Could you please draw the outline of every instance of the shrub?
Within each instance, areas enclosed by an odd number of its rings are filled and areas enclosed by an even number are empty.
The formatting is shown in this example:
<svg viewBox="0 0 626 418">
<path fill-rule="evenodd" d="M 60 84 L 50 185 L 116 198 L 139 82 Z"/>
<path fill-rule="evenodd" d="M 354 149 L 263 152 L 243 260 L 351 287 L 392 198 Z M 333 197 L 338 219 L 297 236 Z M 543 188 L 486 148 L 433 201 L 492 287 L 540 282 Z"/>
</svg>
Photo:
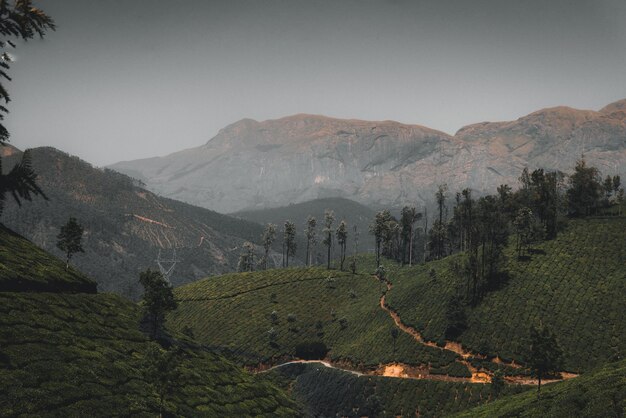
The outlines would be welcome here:
<svg viewBox="0 0 626 418">
<path fill-rule="evenodd" d="M 342 329 L 343 329 L 347 328 L 348 322 L 347 318 L 346 317 L 342 317 L 339 321 L 339 323 Z"/>
<path fill-rule="evenodd" d="M 295 346 L 296 357 L 306 360 L 319 360 L 325 358 L 329 350 L 324 343 L 319 341 L 313 342 L 304 342 L 299 344 Z"/>
<path fill-rule="evenodd" d="M 272 324 L 277 324 L 279 320 L 278 314 L 279 313 L 275 310 L 271 312 L 270 317 Z"/>
</svg>

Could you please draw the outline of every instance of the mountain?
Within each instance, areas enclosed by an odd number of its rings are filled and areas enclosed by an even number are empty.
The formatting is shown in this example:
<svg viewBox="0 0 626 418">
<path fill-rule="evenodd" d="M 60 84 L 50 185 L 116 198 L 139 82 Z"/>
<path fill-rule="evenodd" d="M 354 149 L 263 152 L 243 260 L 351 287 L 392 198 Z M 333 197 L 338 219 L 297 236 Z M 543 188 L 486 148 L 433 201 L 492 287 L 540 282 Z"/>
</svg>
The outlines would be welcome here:
<svg viewBox="0 0 626 418">
<path fill-rule="evenodd" d="M 96 279 L 101 291 L 112 291 L 134 297 L 138 295 L 138 273 L 147 268 L 158 268 L 155 261 L 161 252 L 162 259 L 172 258 L 174 248 L 181 261 L 175 268 L 171 283 L 178 285 L 203 277 L 235 270 L 242 242 L 247 241 L 258 242 L 262 233 L 262 226 L 248 221 L 238 219 L 155 195 L 129 177 L 107 169 L 101 170 L 77 158 L 52 148 L 31 149 L 32 164 L 39 177 L 38 182 L 48 197 L 48 201 L 36 198 L 19 208 L 10 198 L 6 199 L 6 206 L 1 218 L 3 223 L 53 254 L 62 255 L 56 247 L 57 235 L 70 216 L 74 216 L 85 229 L 83 240 L 84 253 L 77 253 L 72 260 L 77 269 Z M 9 151 L 5 147 L 3 165 L 7 170 L 22 153 L 13 148 Z"/>
<path fill-rule="evenodd" d="M 430 200 L 437 185 L 446 182 L 452 191 L 468 187 L 480 191 L 491 191 L 504 182 L 515 186 L 523 167 L 556 169 L 569 173 L 583 152 L 588 162 L 607 174 L 626 173 L 626 99 L 594 111 L 559 107 L 540 110 L 511 122 L 486 122 L 464 127 L 453 136 L 418 125 L 408 125 L 390 121 L 377 122 L 335 119 L 322 116 L 302 114 L 263 122 L 245 119 L 226 127 L 204 145 L 165 156 L 113 164 L 111 168 L 144 181 L 149 189 L 159 194 L 225 213 L 286 205 L 324 197 L 345 197 L 370 206 L 394 206 Z"/>
<path fill-rule="evenodd" d="M 286 394 L 271 384 L 247 373 L 232 363 L 190 339 L 176 335 L 168 341 L 180 350 L 176 381 L 167 392 L 164 402 L 160 402 L 156 382 L 147 375 L 148 361 L 160 347 L 140 331 L 140 323 L 143 313 L 141 307 L 115 294 L 95 294 L 95 282 L 70 269 L 66 272 L 64 263 L 4 227 L 0 227 L 1 256 L 0 284 L 5 284 L 7 278 L 20 278 L 9 291 L 0 290 L 0 409 L 0 416 L 76 417 L 153 416 L 235 417 L 249 416 L 290 417 L 299 416 L 298 407 Z M 85 283 L 91 283 L 94 289 L 80 289 Z M 32 263 L 36 263 L 36 269 L 29 273 Z M 37 292 L 33 292 L 33 283 L 38 284 Z M 44 284 L 41 272 L 46 272 Z"/>
</svg>

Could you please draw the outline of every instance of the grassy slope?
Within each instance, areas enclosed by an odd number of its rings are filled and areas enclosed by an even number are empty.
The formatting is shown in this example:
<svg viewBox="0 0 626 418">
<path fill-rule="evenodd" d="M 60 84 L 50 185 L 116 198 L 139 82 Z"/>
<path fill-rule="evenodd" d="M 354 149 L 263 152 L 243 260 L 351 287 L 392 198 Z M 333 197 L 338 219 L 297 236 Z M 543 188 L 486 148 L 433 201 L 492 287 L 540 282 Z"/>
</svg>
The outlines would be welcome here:
<svg viewBox="0 0 626 418">
<path fill-rule="evenodd" d="M 444 416 L 482 404 L 492 400 L 491 389 L 489 385 L 432 381 L 365 376 L 355 376 L 349 373 L 331 369 L 315 364 L 295 364 L 275 369 L 268 373 L 268 378 L 291 392 L 292 396 L 303 404 L 308 414 L 315 416 L 375 416 L 379 417 L 416 416 L 418 411 L 420 417 Z M 509 386 L 504 388 L 500 396 L 517 393 L 528 389 L 516 386 Z"/>
<path fill-rule="evenodd" d="M 158 409 L 156 395 L 143 377 L 142 364 L 149 342 L 138 329 L 140 311 L 137 306 L 114 295 L 78 295 L 43 293 L 0 293 L 0 391 L 3 395 L 0 401 L 0 415 L 7 415 L 115 416 L 131 414 L 153 416 Z M 259 382 L 238 367 L 209 352 L 198 349 L 186 349 L 182 369 L 181 385 L 177 385 L 170 399 L 169 410 L 179 415 L 196 416 L 294 415 L 292 402 L 271 385 Z"/>
<path fill-rule="evenodd" d="M 19 235 L 0 224 L 0 291 L 26 290 L 31 291 L 49 291 L 53 289 L 75 292 L 81 292 L 96 293 L 96 283 L 72 268 L 66 269 L 65 263 L 41 249 Z"/>
<path fill-rule="evenodd" d="M 508 250 L 509 260 L 507 267 L 511 279 L 502 289 L 489 293 L 477 307 L 468 311 L 468 328 L 458 339 L 471 350 L 511 359 L 522 359 L 526 351 L 529 325 L 542 321 L 554 330 L 566 354 L 565 369 L 573 371 L 584 371 L 616 358 L 626 353 L 626 321 L 622 318 L 626 293 L 626 218 L 608 219 L 574 220 L 557 239 L 535 246 L 542 254 L 534 254 L 529 262 L 516 261 L 512 248 Z M 394 287 L 387 297 L 388 304 L 400 314 L 404 322 L 420 330 L 428 340 L 441 340 L 445 327 L 445 301 L 449 299 L 461 281 L 452 274 L 450 267 L 456 255 L 427 265 L 401 269 L 390 264 L 390 278 L 394 283 Z M 437 273 L 433 280 L 428 273 L 432 267 Z"/>
<path fill-rule="evenodd" d="M 335 360 L 343 359 L 355 364 L 370 366 L 397 361 L 412 364 L 430 363 L 437 368 L 448 365 L 455 359 L 455 354 L 416 344 L 407 334 L 400 333 L 397 342 L 397 350 L 394 355 L 391 329 L 395 326 L 389 315 L 379 307 L 380 285 L 369 275 L 355 275 L 333 271 L 332 276 L 336 278 L 334 289 L 326 287 L 325 280 L 330 273 L 323 268 L 300 269 L 294 268 L 250 273 L 235 274 L 206 279 L 177 289 L 175 294 L 181 302 L 178 310 L 168 317 L 168 326 L 180 330 L 186 325 L 191 326 L 197 339 L 204 343 L 229 349 L 242 363 L 255 364 L 277 357 L 295 355 L 295 345 L 301 342 L 321 340 L 331 349 L 330 357 Z M 270 345 L 268 331 L 272 327 L 278 332 L 277 346 Z M 270 315 L 275 309 L 279 316 L 278 324 L 271 324 Z M 338 321 L 345 316 L 348 326 L 343 330 Z M 292 324 L 286 319 L 290 312 L 298 318 Z M 323 327 L 321 333 L 315 326 L 320 320 Z M 352 289 L 356 294 L 355 299 L 349 294 Z M 276 302 L 272 301 L 271 294 L 276 294 Z M 331 315 L 332 309 L 336 312 L 336 320 Z"/>
<path fill-rule="evenodd" d="M 609 364 L 572 380 L 548 385 L 542 388 L 541 400 L 537 400 L 536 391 L 531 391 L 504 398 L 492 403 L 463 412 L 459 417 L 571 417 L 579 416 L 590 417 L 623 417 L 626 413 L 626 359 L 619 362 Z"/>
<path fill-rule="evenodd" d="M 0 292 L 0 412 L 0 416 L 155 416 L 159 410 L 154 389 L 144 378 L 144 357 L 151 344 L 139 329 L 141 310 L 137 305 L 117 296 L 108 294 L 58 293 L 68 290 L 67 283 L 94 283 L 74 272 L 66 273 L 62 263 L 22 238 L 4 229 L 0 229 L 3 281 L 19 273 L 23 279 L 19 284 L 31 288 L 30 275 L 35 283 L 46 283 L 48 291 L 53 289 L 57 292 Z M 275 387 L 246 373 L 241 368 L 187 340 L 181 367 L 181 382 L 168 399 L 167 410 L 181 416 L 296 416 L 295 404 Z"/>
</svg>

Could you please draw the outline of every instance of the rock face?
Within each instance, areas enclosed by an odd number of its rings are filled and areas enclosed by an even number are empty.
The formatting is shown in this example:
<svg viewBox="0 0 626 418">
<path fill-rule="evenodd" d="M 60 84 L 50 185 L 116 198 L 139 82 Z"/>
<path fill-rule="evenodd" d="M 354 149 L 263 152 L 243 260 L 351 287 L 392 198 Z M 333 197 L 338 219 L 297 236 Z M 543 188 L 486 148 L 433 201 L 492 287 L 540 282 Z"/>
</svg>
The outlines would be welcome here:
<svg viewBox="0 0 626 418">
<path fill-rule="evenodd" d="M 406 125 L 391 121 L 375 122 L 355 120 L 341 120 L 312 115 L 299 115 L 261 122 L 245 119 L 223 129 L 205 145 L 163 157 L 117 163 L 112 168 L 144 181 L 150 189 L 162 195 L 223 212 L 278 206 L 317 198 L 340 196 L 373 206 L 397 206 L 407 203 L 429 201 L 437 185 L 446 182 L 452 192 L 469 186 L 478 191 L 492 191 L 503 182 L 515 186 L 523 167 L 554 169 L 569 172 L 583 153 L 588 162 L 607 174 L 626 173 L 626 99 L 609 105 L 598 112 L 561 107 L 541 110 L 511 122 L 481 123 L 464 127 L 453 136 L 418 125 Z"/>
</svg>

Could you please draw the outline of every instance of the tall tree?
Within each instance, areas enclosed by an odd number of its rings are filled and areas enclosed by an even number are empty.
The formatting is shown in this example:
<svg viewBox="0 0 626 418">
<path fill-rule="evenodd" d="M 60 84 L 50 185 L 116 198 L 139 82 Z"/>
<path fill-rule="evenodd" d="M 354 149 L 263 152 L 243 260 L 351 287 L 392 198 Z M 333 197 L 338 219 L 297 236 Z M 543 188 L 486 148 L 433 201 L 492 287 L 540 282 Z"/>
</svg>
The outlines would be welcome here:
<svg viewBox="0 0 626 418">
<path fill-rule="evenodd" d="M 149 269 L 140 273 L 140 282 L 144 289 L 143 304 L 150 328 L 150 335 L 152 339 L 156 339 L 164 323 L 164 316 L 167 311 L 175 310 L 178 305 L 173 294 L 173 289 L 170 283 L 168 283 L 160 272 Z"/>
<path fill-rule="evenodd" d="M 447 185 L 443 184 L 438 186 L 438 190 L 435 194 L 439 215 L 438 220 L 435 221 L 430 233 L 430 241 L 429 239 L 431 257 L 435 259 L 440 259 L 446 255 L 446 244 L 448 236 L 447 226 L 444 221 L 444 214 L 446 210 L 446 206 L 445 203 L 447 195 Z"/>
<path fill-rule="evenodd" d="M 67 223 L 61 227 L 60 233 L 57 236 L 57 247 L 66 254 L 66 269 L 68 269 L 70 261 L 73 255 L 79 252 L 84 252 L 82 245 L 83 228 L 74 217 L 70 217 Z"/>
<path fill-rule="evenodd" d="M 333 225 L 335 218 L 334 212 L 331 210 L 326 210 L 325 213 L 324 227 L 323 231 L 324 235 L 323 245 L 327 246 L 327 269 L 330 269 L 331 257 L 331 252 L 333 241 Z"/>
<path fill-rule="evenodd" d="M 350 268 L 353 274 L 356 274 L 357 268 L 357 261 L 358 245 L 359 233 L 355 224 L 353 227 L 353 241 L 354 245 L 353 250 L 353 255 L 352 260 L 350 264 Z"/>
<path fill-rule="evenodd" d="M 316 231 L 317 221 L 315 217 L 309 216 L 307 219 L 305 233 L 307 241 L 306 254 L 306 263 L 309 267 L 312 263 L 312 254 L 314 251 L 315 245 L 317 242 Z"/>
<path fill-rule="evenodd" d="M 288 267 L 289 263 L 289 258 L 295 256 L 297 246 L 296 241 L 296 228 L 295 223 L 290 221 L 286 221 L 284 227 L 284 237 L 285 259 L 285 267 Z"/>
<path fill-rule="evenodd" d="M 40 9 L 33 6 L 32 1 L 28 0 L 17 0 L 13 2 L 2 0 L 0 4 L 0 48 L 2 52 L 0 56 L 0 101 L 4 101 L 4 105 L 0 105 L 0 146 L 5 145 L 9 140 L 10 135 L 3 122 L 5 115 L 9 112 L 7 106 L 11 99 L 9 94 L 2 82 L 2 78 L 10 82 L 11 78 L 8 74 L 12 60 L 6 48 L 15 48 L 16 45 L 11 38 L 27 41 L 37 36 L 43 37 L 48 30 L 55 30 L 54 21 Z M 1 215 L 6 194 L 10 193 L 20 206 L 22 200 L 30 201 L 33 196 L 40 196 L 47 199 L 40 187 L 36 184 L 36 175 L 32 169 L 29 151 L 23 153 L 21 162 L 6 174 L 2 173 L 2 165 L 0 159 L 0 215 Z"/>
<path fill-rule="evenodd" d="M 605 202 L 608 207 L 609 202 L 614 190 L 613 185 L 613 178 L 609 175 L 607 175 L 602 184 L 603 189 L 605 196 Z"/>
<path fill-rule="evenodd" d="M 542 378 L 551 373 L 556 372 L 561 368 L 562 363 L 563 353 L 558 343 L 554 334 L 546 327 L 541 324 L 538 328 L 531 326 L 530 331 L 530 349 L 528 355 L 528 363 L 532 371 L 533 376 L 538 378 L 538 397 L 540 396 L 541 384 Z"/>
<path fill-rule="evenodd" d="M 171 395 L 180 382 L 180 370 L 181 356 L 180 349 L 174 348 L 167 350 L 163 350 L 158 344 L 152 343 L 148 346 L 144 360 L 144 376 L 146 380 L 154 389 L 158 398 L 159 410 L 159 417 L 162 417 L 167 410 L 167 397 Z"/>
<path fill-rule="evenodd" d="M 250 242 L 245 242 L 243 245 L 242 252 L 240 255 L 238 263 L 238 271 L 243 272 L 254 271 L 255 246 Z"/>
<path fill-rule="evenodd" d="M 348 232 L 347 225 L 345 221 L 346 220 L 342 220 L 339 225 L 336 231 L 337 242 L 339 246 L 340 250 L 340 270 L 343 271 L 346 253 L 346 248 Z"/>
<path fill-rule="evenodd" d="M 570 186 L 567 190 L 567 195 L 570 212 L 578 216 L 586 216 L 591 214 L 595 209 L 599 200 L 602 187 L 600 183 L 600 175 L 598 170 L 594 167 L 587 166 L 586 161 L 582 159 L 577 162 L 574 174 L 571 175 L 569 180 Z"/>
<path fill-rule="evenodd" d="M 513 223 L 517 234 L 517 244 L 516 246 L 518 254 L 518 258 L 522 257 L 527 249 L 532 239 L 533 221 L 533 212 L 528 208 L 523 206 L 518 212 Z"/>
<path fill-rule="evenodd" d="M 403 206 L 401 213 L 402 241 L 402 264 L 405 264 L 405 252 L 408 245 L 408 262 L 410 266 L 412 265 L 413 253 L 414 225 L 422 216 L 422 214 L 417 212 L 416 207 Z"/>
<path fill-rule="evenodd" d="M 370 226 L 370 233 L 374 236 L 375 240 L 376 262 L 377 267 L 381 266 L 380 265 L 381 246 L 387 230 L 388 224 L 391 219 L 391 215 L 389 211 L 385 209 L 376 213 L 374 220 Z"/>
<path fill-rule="evenodd" d="M 620 189 L 621 181 L 621 179 L 619 175 L 614 175 L 612 179 L 613 187 L 613 192 L 616 196 Z"/>
<path fill-rule="evenodd" d="M 276 225 L 269 223 L 266 226 L 262 236 L 262 241 L 264 249 L 264 256 L 261 264 L 262 264 L 263 269 L 267 269 L 267 265 L 270 251 L 274 241 L 276 237 Z"/>
</svg>

